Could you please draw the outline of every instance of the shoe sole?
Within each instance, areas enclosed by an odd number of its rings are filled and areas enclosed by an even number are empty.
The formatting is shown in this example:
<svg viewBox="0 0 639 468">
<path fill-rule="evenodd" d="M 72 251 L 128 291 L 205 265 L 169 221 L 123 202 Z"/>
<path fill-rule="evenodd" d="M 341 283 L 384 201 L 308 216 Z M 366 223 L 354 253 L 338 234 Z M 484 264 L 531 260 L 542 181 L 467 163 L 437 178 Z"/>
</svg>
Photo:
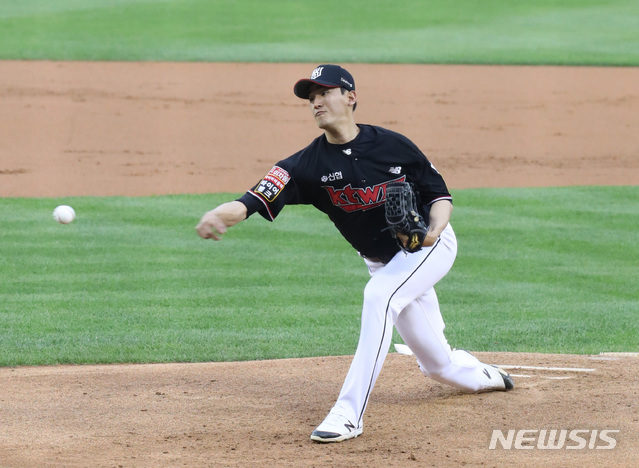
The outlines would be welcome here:
<svg viewBox="0 0 639 468">
<path fill-rule="evenodd" d="M 501 375 L 503 379 L 505 387 L 505 391 L 508 391 L 514 389 L 514 381 L 510 375 L 504 370 L 496 366 L 494 366 L 496 369 Z"/>
<path fill-rule="evenodd" d="M 322 443 L 330 443 L 339 442 L 350 439 L 355 438 L 362 434 L 363 430 L 360 428 L 346 434 L 340 434 L 331 432 L 315 431 L 311 434 L 311 440 Z"/>
</svg>

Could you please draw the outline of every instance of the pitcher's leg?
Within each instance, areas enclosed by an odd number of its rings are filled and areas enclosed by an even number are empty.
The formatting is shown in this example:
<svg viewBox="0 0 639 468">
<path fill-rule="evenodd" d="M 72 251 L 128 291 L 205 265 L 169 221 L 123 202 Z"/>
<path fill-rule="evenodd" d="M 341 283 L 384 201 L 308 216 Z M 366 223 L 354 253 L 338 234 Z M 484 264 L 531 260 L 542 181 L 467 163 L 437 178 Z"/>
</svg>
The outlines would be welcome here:
<svg viewBox="0 0 639 468">
<path fill-rule="evenodd" d="M 451 350 L 444 333 L 444 324 L 435 290 L 432 289 L 405 308 L 400 314 L 396 322 L 396 327 L 400 335 L 406 344 L 413 352 L 423 373 L 437 381 L 471 392 L 475 392 L 506 389 L 506 383 L 502 374 L 499 370 L 492 366 L 481 362 L 468 352 L 461 350 Z"/>
<path fill-rule="evenodd" d="M 386 309 L 383 304 L 388 302 L 388 297 L 384 298 L 385 294 L 383 288 L 371 287 L 370 281 L 365 290 L 364 304 L 361 321 L 361 329 L 357 348 L 341 390 L 338 399 L 326 418 L 312 433 L 311 439 L 320 442 L 337 442 L 355 437 L 361 434 L 363 429 L 363 415 L 376 380 L 380 373 L 391 343 L 393 327 L 391 314 Z"/>
<path fill-rule="evenodd" d="M 452 266 L 456 253 L 456 239 L 452 228 L 448 226 L 434 246 L 409 255 L 400 252 L 385 266 L 369 265 L 372 276 L 365 288 L 360 337 L 356 353 L 336 404 L 331 412 L 339 413 L 360 425 L 365 408 L 390 346 L 393 324 L 402 309 L 422 295 L 446 274 Z"/>
<path fill-rule="evenodd" d="M 383 303 L 389 301 L 383 291 L 371 284 L 376 282 L 371 281 L 365 290 L 364 305 L 361 320 L 361 327 L 358 345 L 349 370 L 337 401 L 332 411 L 344 415 L 360 426 L 365 409 L 376 380 L 380 373 L 391 343 L 393 327 L 392 318 Z"/>
</svg>

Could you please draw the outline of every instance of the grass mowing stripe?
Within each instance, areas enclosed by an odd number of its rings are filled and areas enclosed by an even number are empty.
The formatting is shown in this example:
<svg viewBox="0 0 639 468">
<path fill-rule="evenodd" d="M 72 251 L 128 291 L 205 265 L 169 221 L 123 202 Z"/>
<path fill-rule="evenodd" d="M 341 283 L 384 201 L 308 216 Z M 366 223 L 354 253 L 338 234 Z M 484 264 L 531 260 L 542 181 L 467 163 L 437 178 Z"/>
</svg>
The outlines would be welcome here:
<svg viewBox="0 0 639 468">
<path fill-rule="evenodd" d="M 58 199 L 2 199 L 1 210 L 7 226 L 0 234 L 0 293 L 3 299 L 0 309 L 0 365 L 70 362 L 186 361 L 251 359 L 309 355 L 319 350 L 325 354 L 349 352 L 357 335 L 360 292 L 353 298 L 344 280 L 357 260 L 348 246 L 334 235 L 324 233 L 327 221 L 318 214 L 291 209 L 288 216 L 298 226 L 288 232 L 257 218 L 242 223 L 221 243 L 203 241 L 195 235 L 194 226 L 202 212 L 222 201 L 223 196 L 119 198 L 81 198 L 64 200 L 76 209 L 79 219 L 67 227 L 54 223 L 49 216 Z M 306 251 L 313 257 L 330 250 L 331 270 L 307 265 Z M 332 331 L 342 343 L 312 341 L 316 334 L 337 323 L 342 329 Z M 361 279 L 366 274 L 359 269 Z"/>
<path fill-rule="evenodd" d="M 460 252 L 457 263 L 440 289 L 445 297 L 455 297 L 449 309 L 449 339 L 463 343 L 472 349 L 482 349 L 488 337 L 495 349 L 507 350 L 594 353 L 607 349 L 621 351 L 627 348 L 638 349 L 636 315 L 639 309 L 636 297 L 639 257 L 635 228 L 639 223 L 639 187 L 573 187 L 575 188 L 467 190 L 456 195 L 455 222 L 460 238 Z"/>
<path fill-rule="evenodd" d="M 639 65 L 639 30 L 634 19 L 639 15 L 639 4 L 633 0 L 551 0 L 528 2 L 506 2 L 499 0 L 442 2 L 434 0 L 406 0 L 391 3 L 383 0 L 355 0 L 348 7 L 358 15 L 343 15 L 343 1 L 325 0 L 320 11 L 314 3 L 291 0 L 245 0 L 238 2 L 218 0 L 128 0 L 83 2 L 76 0 L 32 1 L 0 3 L 0 58 L 7 59 L 105 60 L 322 62 L 457 63 Z"/>
<path fill-rule="evenodd" d="M 310 207 L 287 207 L 274 224 L 255 216 L 231 229 L 221 243 L 200 240 L 192 229 L 203 212 L 234 196 L 220 194 L 130 198 L 0 199 L 0 215 L 5 220 L 0 236 L 0 365 L 121 362 L 215 361 L 349 354 L 354 351 L 359 333 L 359 318 L 363 288 L 369 276 L 362 262 L 323 215 Z M 451 345 L 474 350 L 493 350 L 592 353 L 603 351 L 639 351 L 636 291 L 639 250 L 636 244 L 636 227 L 639 223 L 639 187 L 576 187 L 537 189 L 488 189 L 455 191 L 453 222 L 460 243 L 456 265 L 437 287 Z M 51 218 L 51 209 L 61 202 L 74 206 L 79 216 L 72 225 L 57 225 Z"/>
</svg>

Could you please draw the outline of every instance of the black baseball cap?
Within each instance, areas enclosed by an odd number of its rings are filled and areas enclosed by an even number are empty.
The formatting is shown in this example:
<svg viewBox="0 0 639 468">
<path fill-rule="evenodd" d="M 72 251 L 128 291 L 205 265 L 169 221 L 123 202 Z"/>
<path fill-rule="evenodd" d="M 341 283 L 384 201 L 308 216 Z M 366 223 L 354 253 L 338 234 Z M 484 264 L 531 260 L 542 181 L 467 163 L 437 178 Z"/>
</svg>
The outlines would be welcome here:
<svg viewBox="0 0 639 468">
<path fill-rule="evenodd" d="M 343 87 L 349 91 L 355 91 L 355 84 L 352 75 L 346 70 L 338 65 L 324 64 L 316 67 L 312 73 L 310 79 L 302 79 L 297 82 L 294 87 L 294 92 L 297 97 L 304 99 L 309 99 L 311 85 L 315 84 L 326 87 L 333 88 Z"/>
</svg>

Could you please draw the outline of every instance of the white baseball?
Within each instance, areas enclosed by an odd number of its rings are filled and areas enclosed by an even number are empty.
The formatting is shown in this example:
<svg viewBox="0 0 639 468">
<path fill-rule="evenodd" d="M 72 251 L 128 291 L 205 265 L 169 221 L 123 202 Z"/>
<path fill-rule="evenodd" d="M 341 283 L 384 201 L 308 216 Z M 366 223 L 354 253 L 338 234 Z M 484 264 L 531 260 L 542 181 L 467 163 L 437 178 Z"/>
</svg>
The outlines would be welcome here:
<svg viewBox="0 0 639 468">
<path fill-rule="evenodd" d="M 73 208 L 67 205 L 61 205 L 56 207 L 53 213 L 53 219 L 58 222 L 62 224 L 68 224 L 75 220 L 75 212 Z"/>
</svg>

